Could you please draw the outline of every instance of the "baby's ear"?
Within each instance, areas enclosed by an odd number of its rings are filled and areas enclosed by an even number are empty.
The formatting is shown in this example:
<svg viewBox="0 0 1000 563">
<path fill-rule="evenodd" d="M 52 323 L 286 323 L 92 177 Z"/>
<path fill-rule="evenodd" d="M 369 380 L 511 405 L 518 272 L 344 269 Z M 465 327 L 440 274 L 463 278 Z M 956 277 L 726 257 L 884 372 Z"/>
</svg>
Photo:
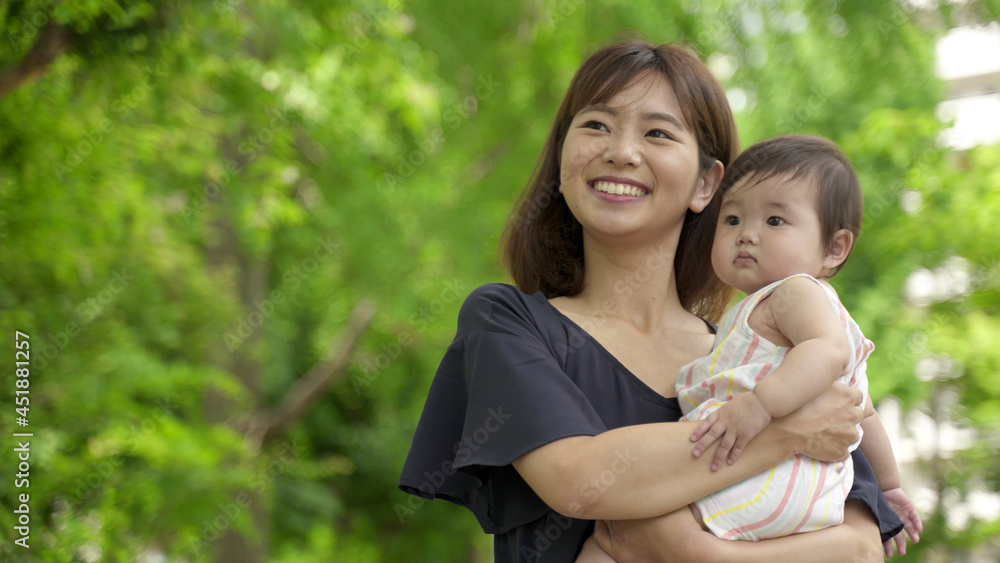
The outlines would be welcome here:
<svg viewBox="0 0 1000 563">
<path fill-rule="evenodd" d="M 833 236 L 827 248 L 827 252 L 823 264 L 824 268 L 833 270 L 842 264 L 847 258 L 854 244 L 854 236 L 852 232 L 847 229 L 840 229 Z"/>
</svg>

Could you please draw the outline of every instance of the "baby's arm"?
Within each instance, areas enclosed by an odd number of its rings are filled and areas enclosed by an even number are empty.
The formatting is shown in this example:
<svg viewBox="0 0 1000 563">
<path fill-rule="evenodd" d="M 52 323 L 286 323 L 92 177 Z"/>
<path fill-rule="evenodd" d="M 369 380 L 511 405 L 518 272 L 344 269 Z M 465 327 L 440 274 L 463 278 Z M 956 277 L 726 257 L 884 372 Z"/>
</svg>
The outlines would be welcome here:
<svg viewBox="0 0 1000 563">
<path fill-rule="evenodd" d="M 911 500 L 901 488 L 899 471 L 888 436 L 875 409 L 869 396 L 865 406 L 865 417 L 862 422 L 863 437 L 860 447 L 871 465 L 880 486 L 887 501 L 903 522 L 905 531 L 915 543 L 919 541 L 919 534 L 922 530 L 922 522 Z M 897 551 L 901 556 L 906 554 L 906 540 L 902 531 L 883 545 L 887 557 L 892 557 L 892 544 L 894 539 Z"/>
<path fill-rule="evenodd" d="M 722 438 L 711 467 L 714 472 L 726 459 L 731 464 L 736 460 L 747 443 L 769 423 L 771 419 L 787 415 L 818 396 L 827 389 L 843 374 L 850 362 L 851 349 L 841 321 L 831 306 L 825 290 L 814 281 L 799 276 L 783 282 L 767 300 L 774 327 L 791 342 L 792 346 L 777 369 L 756 385 L 752 392 L 741 394 L 714 412 L 702 422 L 691 437 L 696 443 L 692 454 L 697 458 L 717 439 Z"/>
</svg>

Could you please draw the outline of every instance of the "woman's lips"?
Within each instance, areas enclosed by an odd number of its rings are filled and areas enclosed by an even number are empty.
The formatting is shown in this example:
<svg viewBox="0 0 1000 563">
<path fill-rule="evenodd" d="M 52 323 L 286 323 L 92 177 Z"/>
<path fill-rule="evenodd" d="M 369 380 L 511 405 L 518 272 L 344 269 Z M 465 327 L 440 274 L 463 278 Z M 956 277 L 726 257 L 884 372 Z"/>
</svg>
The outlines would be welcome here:
<svg viewBox="0 0 1000 563">
<path fill-rule="evenodd" d="M 597 180 L 591 183 L 592 188 L 598 192 L 605 193 L 612 195 L 624 195 L 634 197 L 641 197 L 649 194 L 649 190 L 644 187 L 630 183 L 610 181 L 611 180 Z"/>
<path fill-rule="evenodd" d="M 611 202 L 626 202 L 637 201 L 649 195 L 650 191 L 646 186 L 639 182 L 627 178 L 609 177 L 599 177 L 589 181 L 589 186 L 600 199 Z"/>
</svg>

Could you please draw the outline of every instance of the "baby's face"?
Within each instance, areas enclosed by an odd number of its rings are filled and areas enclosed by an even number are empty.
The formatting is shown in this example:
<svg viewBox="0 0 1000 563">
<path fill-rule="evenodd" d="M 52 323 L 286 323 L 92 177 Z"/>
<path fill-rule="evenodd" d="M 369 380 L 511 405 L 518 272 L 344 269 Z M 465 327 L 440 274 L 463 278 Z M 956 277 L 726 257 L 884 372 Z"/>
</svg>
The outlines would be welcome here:
<svg viewBox="0 0 1000 563">
<path fill-rule="evenodd" d="M 722 281 L 748 294 L 758 290 L 769 284 L 794 274 L 805 273 L 819 278 L 823 273 L 826 251 L 821 240 L 821 227 L 817 207 L 817 188 L 813 180 L 806 178 L 790 179 L 790 175 L 776 175 L 757 183 L 755 175 L 750 174 L 737 182 L 724 196 L 720 210 L 712 253 L 712 265 Z"/>
</svg>

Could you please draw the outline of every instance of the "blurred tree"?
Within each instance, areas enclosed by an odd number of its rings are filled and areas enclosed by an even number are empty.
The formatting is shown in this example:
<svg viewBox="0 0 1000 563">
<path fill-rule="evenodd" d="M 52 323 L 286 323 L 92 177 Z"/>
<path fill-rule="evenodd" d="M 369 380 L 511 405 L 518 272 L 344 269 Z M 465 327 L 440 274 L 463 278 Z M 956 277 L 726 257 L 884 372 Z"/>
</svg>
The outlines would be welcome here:
<svg viewBox="0 0 1000 563">
<path fill-rule="evenodd" d="M 394 488 L 434 368 L 452 338 L 458 306 L 473 286 L 504 279 L 494 253 L 506 214 L 530 173 L 567 83 L 587 53 L 633 29 L 655 42 L 683 40 L 701 51 L 730 94 L 745 145 L 768 136 L 799 131 L 827 136 L 844 146 L 862 176 L 868 204 L 862 240 L 838 282 L 845 302 L 877 346 L 871 370 L 875 398 L 890 392 L 927 411 L 942 385 L 960 397 L 948 418 L 970 421 L 983 439 L 982 445 L 934 469 L 941 483 L 939 499 L 975 478 L 997 491 L 997 355 L 988 344 L 999 337 L 996 246 L 990 244 L 1000 157 L 995 146 L 956 155 L 938 147 L 934 108 L 944 94 L 933 70 L 933 39 L 958 16 L 947 1 L 916 12 L 897 2 L 683 1 L 629 4 L 534 0 L 512 5 L 387 0 L 140 2 L 38 0 L 0 4 L 4 49 L 0 54 L 0 301 L 3 350 L 17 329 L 32 336 L 32 554 L 41 561 L 112 560 L 162 553 L 172 560 L 489 560 L 489 542 L 470 515 L 446 503 L 412 500 Z M 905 283 L 917 268 L 938 269 L 961 255 L 973 281 L 962 291 L 930 303 L 906 301 Z M 911 559 L 930 549 L 945 558 L 995 534 L 996 522 L 949 530 L 943 505 Z M 917 362 L 946 355 L 961 366 L 961 377 L 933 383 L 916 379 Z M 2 491 L 3 558 L 24 556 L 13 537 L 13 490 Z M 965 17 L 994 20 L 1000 11 L 993 0 L 965 4 Z M 5 428 L 14 427 L 14 412 L 0 413 Z M 12 402 L 13 386 L 4 384 L 0 396 Z M 5 441 L 0 460 L 15 458 Z M 352 342 L 361 337 L 350 369 Z"/>
</svg>

